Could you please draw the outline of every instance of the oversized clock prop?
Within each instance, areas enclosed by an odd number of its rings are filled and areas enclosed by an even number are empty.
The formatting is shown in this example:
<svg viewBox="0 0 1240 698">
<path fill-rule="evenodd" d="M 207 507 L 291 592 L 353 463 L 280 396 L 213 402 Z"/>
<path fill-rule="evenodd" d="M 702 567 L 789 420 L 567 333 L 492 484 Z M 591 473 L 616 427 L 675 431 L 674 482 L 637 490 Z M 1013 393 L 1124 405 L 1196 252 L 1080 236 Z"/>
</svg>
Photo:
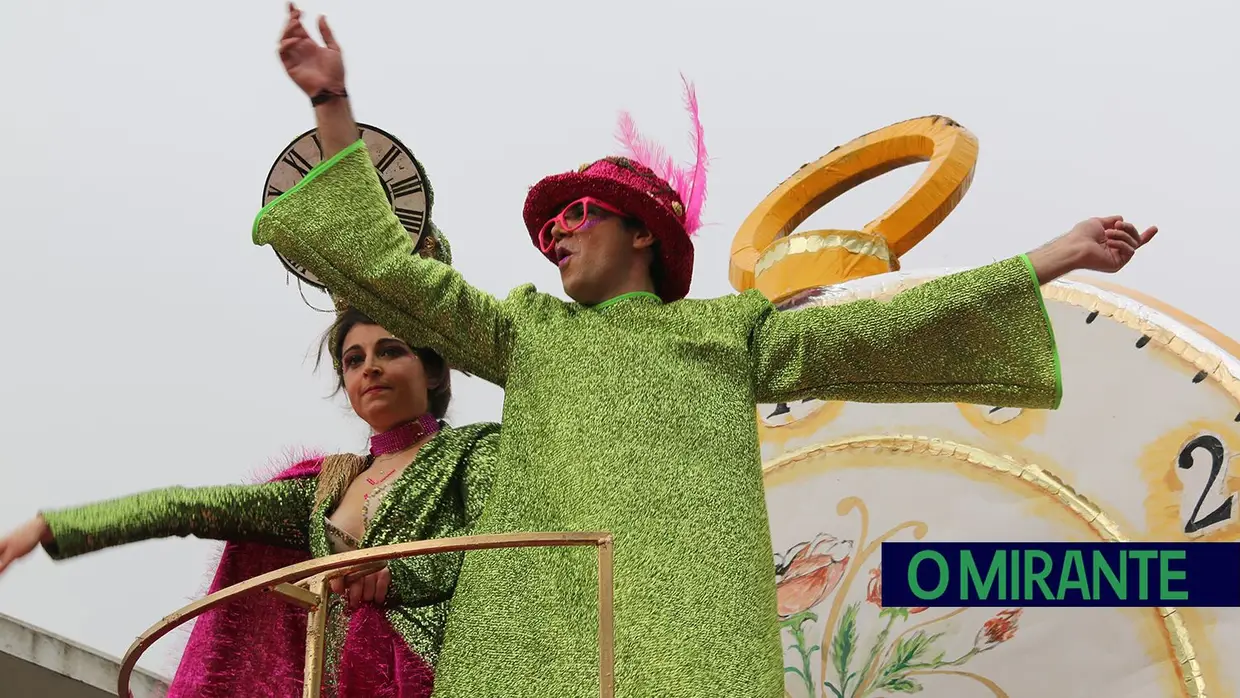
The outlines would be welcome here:
<svg viewBox="0 0 1240 698">
<path fill-rule="evenodd" d="M 428 231 L 433 197 L 424 168 L 407 147 L 388 132 L 368 124 L 359 124 L 359 136 L 365 143 L 378 173 L 384 191 L 396 215 L 414 242 L 413 250 L 419 249 Z M 323 160 L 322 145 L 314 128 L 294 139 L 280 154 L 271 167 L 264 186 L 263 205 L 267 205 L 292 188 Z M 301 280 L 319 289 L 325 289 L 324 285 L 307 269 L 277 252 L 278 257 L 286 268 Z"/>
<path fill-rule="evenodd" d="M 1037 410 L 954 403 L 884 404 L 815 400 L 759 405 L 756 417 L 773 548 L 786 695 L 791 698 L 875 698 L 917 693 L 927 698 L 1096 698 L 1240 698 L 1240 623 L 1240 608 L 1063 608 L 1029 607 L 888 608 L 882 600 L 882 542 L 1006 541 L 1240 541 L 1240 343 L 1154 297 L 1092 277 L 1059 279 L 1041 288 L 1061 361 L 1064 395 L 1059 410 Z M 833 150 L 780 184 L 742 225 L 734 241 L 732 279 L 737 291 L 756 287 L 787 313 L 857 301 L 881 302 L 954 270 L 900 270 L 899 257 L 941 223 L 969 186 L 977 156 L 977 139 L 949 118 L 929 117 L 893 124 Z M 861 231 L 795 229 L 827 201 L 867 179 L 918 160 L 930 163 L 911 191 Z"/>
</svg>

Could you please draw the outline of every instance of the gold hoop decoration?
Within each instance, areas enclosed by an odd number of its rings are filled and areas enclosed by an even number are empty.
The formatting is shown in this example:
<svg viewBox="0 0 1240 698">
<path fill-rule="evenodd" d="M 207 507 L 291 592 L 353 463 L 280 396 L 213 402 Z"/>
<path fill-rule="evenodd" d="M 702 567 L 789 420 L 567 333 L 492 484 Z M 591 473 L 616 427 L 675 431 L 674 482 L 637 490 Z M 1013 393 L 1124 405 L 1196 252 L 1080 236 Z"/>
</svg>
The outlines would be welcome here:
<svg viewBox="0 0 1240 698">
<path fill-rule="evenodd" d="M 960 202 L 972 181 L 978 155 L 978 139 L 949 117 L 929 116 L 900 122 L 858 138 L 803 167 L 773 191 L 743 222 L 732 245 L 729 279 L 736 291 L 756 288 L 775 302 L 805 289 L 899 269 L 898 259 L 938 226 Z M 896 204 L 858 231 L 820 230 L 791 234 L 799 224 L 834 199 L 861 184 L 893 170 L 917 162 L 930 162 L 922 176 Z"/>
<path fill-rule="evenodd" d="M 264 593 L 274 593 L 286 601 L 306 609 L 310 615 L 307 630 L 304 694 L 305 698 L 318 698 L 320 694 L 326 631 L 328 583 L 332 578 L 374 571 L 380 563 L 400 558 L 437 553 L 499 548 L 532 547 L 593 546 L 597 549 L 598 570 L 600 698 L 614 698 L 614 619 L 613 540 L 611 534 L 599 532 L 556 532 L 552 533 L 513 533 L 446 538 L 383 546 L 328 556 L 278 569 L 213 593 L 178 610 L 152 626 L 135 640 L 123 659 L 118 676 L 118 696 L 131 696 L 129 688 L 130 678 L 138 660 L 156 641 L 177 627 L 217 607 L 247 596 Z"/>
</svg>

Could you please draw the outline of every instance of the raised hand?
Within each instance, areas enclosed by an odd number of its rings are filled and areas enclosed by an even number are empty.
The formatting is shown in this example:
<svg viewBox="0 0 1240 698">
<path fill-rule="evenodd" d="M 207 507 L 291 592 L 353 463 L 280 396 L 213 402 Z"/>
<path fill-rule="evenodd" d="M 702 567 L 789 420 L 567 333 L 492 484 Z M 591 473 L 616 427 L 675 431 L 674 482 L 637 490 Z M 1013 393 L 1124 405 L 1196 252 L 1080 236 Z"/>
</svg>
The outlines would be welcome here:
<svg viewBox="0 0 1240 698">
<path fill-rule="evenodd" d="M 1076 253 L 1076 268 L 1111 273 L 1119 271 L 1132 259 L 1138 249 L 1151 241 L 1158 231 L 1157 227 L 1151 227 L 1140 233 L 1135 225 L 1123 220 L 1123 216 L 1111 216 L 1103 218 L 1091 218 L 1079 223 L 1065 236 L 1065 240 L 1071 242 Z"/>
<path fill-rule="evenodd" d="M 325 18 L 321 16 L 318 21 L 318 28 L 325 45 L 319 45 L 308 33 L 302 22 L 302 13 L 291 1 L 288 5 L 289 17 L 279 43 L 278 52 L 287 73 L 294 83 L 313 99 L 322 95 L 345 95 L 345 73 L 341 51 Z"/>
<path fill-rule="evenodd" d="M 0 539 L 0 573 L 4 572 L 12 563 L 33 551 L 40 543 L 51 542 L 52 538 L 50 528 L 41 516 L 37 516 Z"/>
</svg>

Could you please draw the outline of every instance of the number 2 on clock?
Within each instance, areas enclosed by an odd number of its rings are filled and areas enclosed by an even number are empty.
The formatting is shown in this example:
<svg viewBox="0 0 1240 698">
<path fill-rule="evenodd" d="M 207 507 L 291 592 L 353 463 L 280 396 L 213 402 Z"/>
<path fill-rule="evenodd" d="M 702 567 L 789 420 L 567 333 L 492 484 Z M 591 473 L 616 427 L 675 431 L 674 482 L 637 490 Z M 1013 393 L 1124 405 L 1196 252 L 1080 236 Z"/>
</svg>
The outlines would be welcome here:
<svg viewBox="0 0 1240 698">
<path fill-rule="evenodd" d="M 1187 442 L 1180 451 L 1177 458 L 1178 469 L 1189 470 L 1193 468 L 1197 451 L 1204 451 L 1210 458 L 1210 472 L 1195 501 L 1195 505 L 1184 526 L 1184 533 L 1191 535 L 1201 535 L 1207 529 L 1232 520 L 1235 508 L 1235 493 L 1226 494 L 1226 499 L 1216 506 L 1203 512 L 1207 498 L 1221 477 L 1224 488 L 1227 478 L 1227 451 L 1221 439 L 1209 434 L 1203 434 Z"/>
</svg>

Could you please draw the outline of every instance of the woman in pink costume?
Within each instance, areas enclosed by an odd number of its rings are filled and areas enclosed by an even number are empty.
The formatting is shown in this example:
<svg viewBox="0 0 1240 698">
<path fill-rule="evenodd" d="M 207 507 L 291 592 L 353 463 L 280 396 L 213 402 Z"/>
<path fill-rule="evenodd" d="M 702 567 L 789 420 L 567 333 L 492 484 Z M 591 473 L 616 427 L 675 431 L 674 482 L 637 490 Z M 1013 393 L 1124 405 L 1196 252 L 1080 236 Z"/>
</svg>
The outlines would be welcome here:
<svg viewBox="0 0 1240 698">
<path fill-rule="evenodd" d="M 55 560 L 149 538 L 190 535 L 227 541 L 211 591 L 308 559 L 357 549 L 431 538 L 468 535 L 489 490 L 500 426 L 486 422 L 453 429 L 441 422 L 450 401 L 449 368 L 433 351 L 410 347 L 354 309 L 342 308 L 325 341 L 352 408 L 374 430 L 369 455 L 340 454 L 301 460 L 263 484 L 163 489 L 78 507 L 43 512 L 0 541 L 0 571 L 41 544 Z M 347 585 L 336 581 L 330 609 L 325 696 L 423 698 L 430 695 L 443 628 L 461 560 L 459 552 L 392 560 L 386 568 Z M 199 617 L 170 689 L 170 697 L 206 696 L 291 698 L 302 695 L 306 613 L 270 595 L 256 595 Z M 447 245 L 435 230 L 422 254 L 451 262 Z"/>
</svg>

